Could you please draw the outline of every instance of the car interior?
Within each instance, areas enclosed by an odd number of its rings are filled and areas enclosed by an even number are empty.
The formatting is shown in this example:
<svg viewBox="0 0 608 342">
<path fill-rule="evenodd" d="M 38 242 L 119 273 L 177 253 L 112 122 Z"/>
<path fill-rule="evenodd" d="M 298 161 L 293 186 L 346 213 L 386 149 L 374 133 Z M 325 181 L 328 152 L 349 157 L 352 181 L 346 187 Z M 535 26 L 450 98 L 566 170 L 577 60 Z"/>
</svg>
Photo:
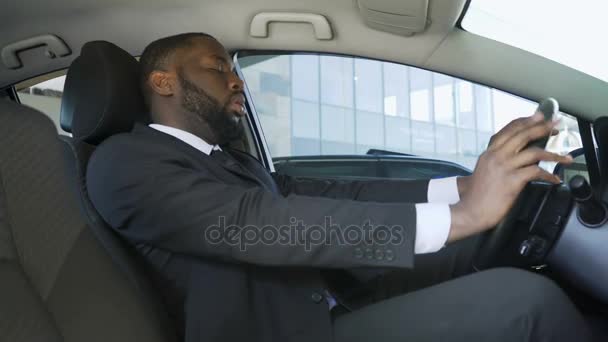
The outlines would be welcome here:
<svg viewBox="0 0 608 342">
<path fill-rule="evenodd" d="M 478 271 L 498 266 L 518 267 L 550 277 L 563 287 L 600 336 L 608 336 L 608 266 L 605 245 L 608 240 L 608 190 L 608 74 L 593 74 L 522 48 L 468 31 L 463 24 L 478 0 L 341 0 L 337 1 L 251 0 L 222 1 L 62 0 L 48 2 L 26 0 L 4 4 L 0 17 L 0 257 L 1 282 L 0 341 L 178 341 L 176 331 L 151 280 L 155 276 L 134 250 L 103 222 L 88 198 L 85 177 L 88 159 L 99 144 L 112 135 L 130 131 L 135 123 L 150 123 L 140 91 L 137 56 L 155 39 L 183 32 L 206 32 L 216 37 L 234 56 L 236 71 L 250 88 L 242 56 L 257 56 L 262 63 L 265 55 L 296 53 L 355 57 L 405 65 L 447 75 L 508 92 L 536 103 L 549 96 L 558 99 L 561 111 L 575 119 L 582 146 L 568 150 L 575 158 L 575 164 L 554 168 L 565 182 L 557 186 L 539 182 L 529 183 L 505 219 L 485 236 L 474 265 Z M 247 118 L 244 122 L 246 137 L 232 146 L 252 154 L 271 171 L 276 171 L 256 99 L 247 89 Z M 19 89 L 59 76 L 65 75 L 58 113 L 50 113 L 23 100 Z M 353 178 L 348 169 L 337 165 L 333 177 Z M 460 174 L 468 174 L 469 168 L 449 162 Z M 328 166 L 318 155 L 319 168 Z"/>
</svg>

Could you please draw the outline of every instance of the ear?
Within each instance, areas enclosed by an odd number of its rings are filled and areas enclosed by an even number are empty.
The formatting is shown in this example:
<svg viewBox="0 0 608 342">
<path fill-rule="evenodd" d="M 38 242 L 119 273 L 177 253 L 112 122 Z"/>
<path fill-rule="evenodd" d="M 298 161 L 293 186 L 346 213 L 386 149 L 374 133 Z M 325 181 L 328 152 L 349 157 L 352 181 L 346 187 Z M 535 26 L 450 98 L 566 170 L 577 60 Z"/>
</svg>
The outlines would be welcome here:
<svg viewBox="0 0 608 342">
<path fill-rule="evenodd" d="M 163 71 L 153 71 L 149 76 L 148 81 L 150 88 L 156 93 L 162 96 L 170 96 L 174 95 L 175 87 L 175 83 L 176 79 L 172 73 Z"/>
</svg>

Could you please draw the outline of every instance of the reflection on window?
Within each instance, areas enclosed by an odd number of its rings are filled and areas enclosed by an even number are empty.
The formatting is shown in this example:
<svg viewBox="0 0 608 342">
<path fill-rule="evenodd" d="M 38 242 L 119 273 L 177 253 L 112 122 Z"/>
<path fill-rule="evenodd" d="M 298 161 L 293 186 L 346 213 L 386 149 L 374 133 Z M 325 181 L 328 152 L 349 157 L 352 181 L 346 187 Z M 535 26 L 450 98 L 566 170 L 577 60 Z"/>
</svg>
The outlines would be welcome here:
<svg viewBox="0 0 608 342">
<path fill-rule="evenodd" d="M 429 90 L 417 90 L 411 92 L 411 115 L 412 119 L 422 121 L 430 121 L 429 94 Z"/>
</svg>

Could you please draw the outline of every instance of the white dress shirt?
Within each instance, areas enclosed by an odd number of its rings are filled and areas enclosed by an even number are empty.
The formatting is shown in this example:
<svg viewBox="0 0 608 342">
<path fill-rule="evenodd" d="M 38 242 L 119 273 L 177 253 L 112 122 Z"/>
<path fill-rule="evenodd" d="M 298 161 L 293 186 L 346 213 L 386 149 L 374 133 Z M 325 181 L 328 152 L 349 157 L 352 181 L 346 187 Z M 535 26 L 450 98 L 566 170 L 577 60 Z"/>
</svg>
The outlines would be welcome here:
<svg viewBox="0 0 608 342">
<path fill-rule="evenodd" d="M 458 191 L 456 177 L 448 177 L 450 178 L 434 179 L 429 182 L 427 193 L 428 203 L 419 203 L 415 205 L 416 211 L 416 231 L 415 254 L 422 254 L 435 252 L 441 249 L 447 241 L 451 224 L 451 217 L 449 205 L 457 203 L 460 199 Z M 149 124 L 150 127 L 179 139 L 202 152 L 208 155 L 214 150 L 222 150 L 218 145 L 212 145 L 206 142 L 202 139 L 188 132 L 176 128 L 158 124 Z"/>
</svg>

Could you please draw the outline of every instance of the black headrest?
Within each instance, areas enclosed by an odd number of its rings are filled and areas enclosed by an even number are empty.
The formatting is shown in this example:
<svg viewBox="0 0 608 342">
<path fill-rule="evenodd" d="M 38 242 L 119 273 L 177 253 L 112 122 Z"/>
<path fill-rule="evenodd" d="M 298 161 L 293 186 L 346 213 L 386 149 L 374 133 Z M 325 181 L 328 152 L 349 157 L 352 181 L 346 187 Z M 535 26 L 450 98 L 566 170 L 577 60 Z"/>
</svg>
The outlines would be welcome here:
<svg viewBox="0 0 608 342">
<path fill-rule="evenodd" d="M 62 100 L 60 122 L 64 131 L 71 132 L 73 137 L 95 145 L 112 135 L 131 130 L 135 122 L 149 122 L 139 85 L 139 65 L 135 58 L 114 44 L 104 41 L 87 42 L 82 48 L 80 56 L 73 61 L 67 73 Z"/>
</svg>

